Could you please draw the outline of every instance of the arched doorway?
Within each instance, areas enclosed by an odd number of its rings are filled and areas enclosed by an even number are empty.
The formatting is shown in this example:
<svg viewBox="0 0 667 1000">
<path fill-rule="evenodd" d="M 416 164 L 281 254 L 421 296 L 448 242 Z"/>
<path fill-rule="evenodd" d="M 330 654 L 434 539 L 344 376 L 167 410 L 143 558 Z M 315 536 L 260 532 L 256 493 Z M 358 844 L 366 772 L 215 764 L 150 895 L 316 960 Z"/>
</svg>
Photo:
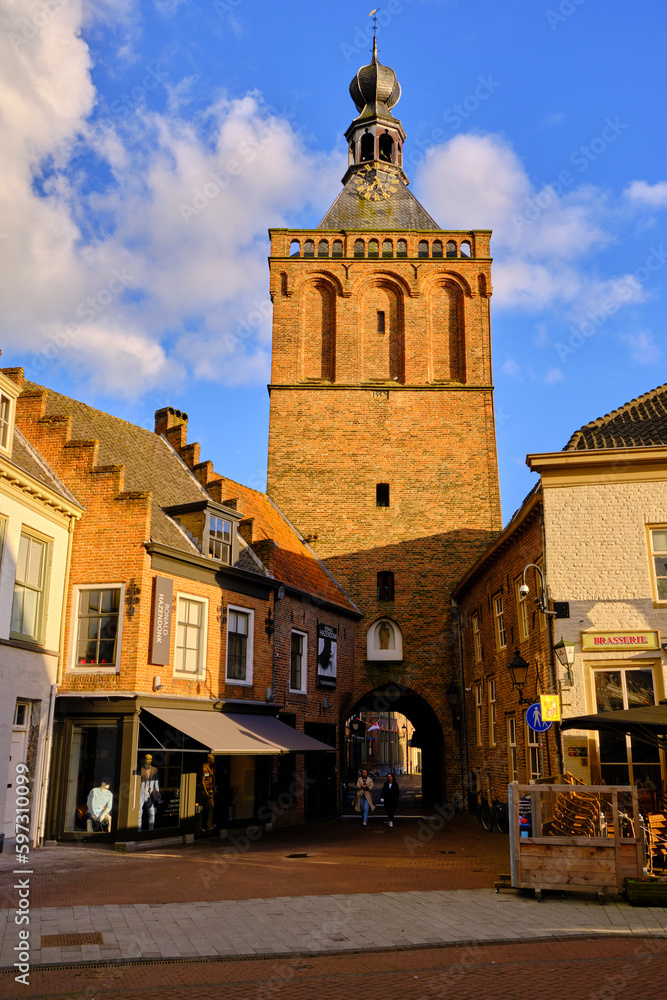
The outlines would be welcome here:
<svg viewBox="0 0 667 1000">
<path fill-rule="evenodd" d="M 426 808 L 451 799 L 454 789 L 446 789 L 445 772 L 445 748 L 442 727 L 433 708 L 418 693 L 403 685 L 389 682 L 369 691 L 357 700 L 349 714 L 349 719 L 354 719 L 393 715 L 406 717 L 410 724 L 400 737 L 403 726 L 399 725 L 398 744 L 394 741 L 394 745 L 400 747 L 401 737 L 407 742 L 407 732 L 411 733 L 410 744 L 411 754 L 401 750 L 401 757 L 397 754 L 395 760 L 412 761 L 418 760 L 421 767 L 422 788 L 422 803 Z M 365 725 L 357 728 L 362 732 L 355 732 L 352 726 L 346 726 L 346 743 L 345 766 L 351 770 L 368 763 L 367 732 Z"/>
</svg>

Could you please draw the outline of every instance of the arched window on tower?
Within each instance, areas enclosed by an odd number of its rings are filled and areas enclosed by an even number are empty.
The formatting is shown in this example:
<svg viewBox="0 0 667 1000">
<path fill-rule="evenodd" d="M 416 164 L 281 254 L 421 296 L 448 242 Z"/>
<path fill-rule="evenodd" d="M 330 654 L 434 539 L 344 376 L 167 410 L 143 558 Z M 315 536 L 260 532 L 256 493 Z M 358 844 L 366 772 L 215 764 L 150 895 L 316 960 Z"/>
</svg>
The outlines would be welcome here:
<svg viewBox="0 0 667 1000">
<path fill-rule="evenodd" d="M 465 365 L 462 346 L 462 318 L 463 312 L 461 290 L 451 282 L 446 282 L 434 288 L 431 293 L 429 306 L 430 318 L 430 357 L 431 377 L 434 382 L 465 381 Z"/>
<path fill-rule="evenodd" d="M 379 244 L 377 239 L 370 239 L 368 246 L 368 258 L 373 257 L 377 258 L 379 255 Z"/>
<path fill-rule="evenodd" d="M 433 241 L 432 250 L 432 254 L 433 258 L 443 258 L 443 243 L 439 240 Z"/>
<path fill-rule="evenodd" d="M 363 239 L 356 239 L 354 246 L 354 257 L 365 257 L 365 244 Z"/>
<path fill-rule="evenodd" d="M 367 131 L 363 135 L 361 139 L 360 147 L 361 157 L 360 155 L 361 162 L 370 161 L 375 159 L 375 139 L 374 135 Z"/>
<path fill-rule="evenodd" d="M 407 257 L 407 241 L 400 239 L 397 243 L 397 257 Z"/>
<path fill-rule="evenodd" d="M 478 276 L 478 291 L 480 296 L 485 297 L 487 296 L 487 283 L 485 274 L 481 273 Z"/>
<path fill-rule="evenodd" d="M 421 240 L 418 245 L 418 257 L 425 258 L 429 256 L 429 246 L 427 240 Z"/>
<path fill-rule="evenodd" d="M 462 241 L 460 248 L 460 253 L 462 257 L 466 257 L 471 258 L 471 245 L 469 241 Z"/>
<path fill-rule="evenodd" d="M 449 240 L 446 245 L 446 255 L 448 258 L 457 256 L 457 249 L 455 241 Z"/>
<path fill-rule="evenodd" d="M 300 242 L 297 240 L 292 240 L 290 246 L 290 257 L 300 257 Z"/>
<path fill-rule="evenodd" d="M 386 129 L 379 139 L 379 160 L 387 162 L 393 162 L 393 155 L 394 143 L 393 139 Z"/>
<path fill-rule="evenodd" d="M 304 257 L 314 257 L 314 240 L 307 240 L 304 244 Z"/>
<path fill-rule="evenodd" d="M 334 381 L 335 375 L 335 296 L 332 288 L 326 281 L 316 280 L 307 283 L 302 292 L 302 322 L 300 335 L 302 339 L 301 347 L 302 377 L 308 380 L 323 380 Z"/>
<path fill-rule="evenodd" d="M 393 244 L 391 240 L 384 240 L 382 246 L 382 257 L 389 258 L 393 257 Z"/>
<path fill-rule="evenodd" d="M 333 243 L 333 248 L 332 257 L 343 257 L 343 240 L 335 240 Z"/>
<path fill-rule="evenodd" d="M 320 240 L 318 247 L 318 257 L 329 257 L 329 244 L 327 240 Z"/>
</svg>

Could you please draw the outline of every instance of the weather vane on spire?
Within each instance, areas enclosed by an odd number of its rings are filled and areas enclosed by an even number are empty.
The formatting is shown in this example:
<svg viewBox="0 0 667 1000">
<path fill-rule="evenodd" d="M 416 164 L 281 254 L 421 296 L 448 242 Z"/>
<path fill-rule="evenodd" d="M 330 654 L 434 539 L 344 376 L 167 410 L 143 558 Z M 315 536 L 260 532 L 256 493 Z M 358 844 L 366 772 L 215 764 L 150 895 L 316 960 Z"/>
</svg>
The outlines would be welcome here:
<svg viewBox="0 0 667 1000">
<path fill-rule="evenodd" d="M 370 12 L 368 16 L 373 18 L 373 30 L 374 38 L 376 38 L 377 32 L 377 11 L 381 8 L 375 8 Z"/>
</svg>

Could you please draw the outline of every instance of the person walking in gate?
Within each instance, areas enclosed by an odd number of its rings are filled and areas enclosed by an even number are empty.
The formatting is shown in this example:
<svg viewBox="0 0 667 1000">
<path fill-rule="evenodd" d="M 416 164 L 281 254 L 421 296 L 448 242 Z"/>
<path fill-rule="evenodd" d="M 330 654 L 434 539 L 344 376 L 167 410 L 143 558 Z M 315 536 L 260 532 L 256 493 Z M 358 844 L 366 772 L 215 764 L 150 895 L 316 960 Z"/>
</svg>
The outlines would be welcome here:
<svg viewBox="0 0 667 1000">
<path fill-rule="evenodd" d="M 386 781 L 383 786 L 381 795 L 388 818 L 389 826 L 392 828 L 400 791 L 399 787 L 392 772 L 388 772 Z"/>
<path fill-rule="evenodd" d="M 363 827 L 367 826 L 367 822 L 369 811 L 374 811 L 375 807 L 372 801 L 372 790 L 374 786 L 371 778 L 369 777 L 367 769 L 363 768 L 356 784 L 357 789 L 354 806 L 356 812 L 361 812 L 363 821 Z"/>
</svg>

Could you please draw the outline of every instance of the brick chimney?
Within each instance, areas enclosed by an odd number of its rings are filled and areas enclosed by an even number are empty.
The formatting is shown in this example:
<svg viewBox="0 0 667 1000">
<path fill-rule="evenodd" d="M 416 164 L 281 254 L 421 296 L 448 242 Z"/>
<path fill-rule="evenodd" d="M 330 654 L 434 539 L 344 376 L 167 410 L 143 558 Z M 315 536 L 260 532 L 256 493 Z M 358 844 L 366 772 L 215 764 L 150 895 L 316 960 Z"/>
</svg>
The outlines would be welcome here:
<svg viewBox="0 0 667 1000">
<path fill-rule="evenodd" d="M 23 389 L 25 378 L 25 373 L 23 367 L 9 367 L 0 369 L 8 379 L 16 384 L 19 388 Z"/>
<path fill-rule="evenodd" d="M 188 417 L 187 413 L 182 412 L 171 407 L 166 407 L 155 411 L 155 433 L 159 435 L 164 435 L 173 447 L 178 451 L 185 447 L 187 443 L 187 429 Z"/>
<path fill-rule="evenodd" d="M 238 532 L 248 545 L 252 545 L 253 539 L 253 530 L 254 518 L 250 517 L 241 520 L 238 524 Z M 229 502 L 224 505 L 229 506 Z"/>
</svg>

